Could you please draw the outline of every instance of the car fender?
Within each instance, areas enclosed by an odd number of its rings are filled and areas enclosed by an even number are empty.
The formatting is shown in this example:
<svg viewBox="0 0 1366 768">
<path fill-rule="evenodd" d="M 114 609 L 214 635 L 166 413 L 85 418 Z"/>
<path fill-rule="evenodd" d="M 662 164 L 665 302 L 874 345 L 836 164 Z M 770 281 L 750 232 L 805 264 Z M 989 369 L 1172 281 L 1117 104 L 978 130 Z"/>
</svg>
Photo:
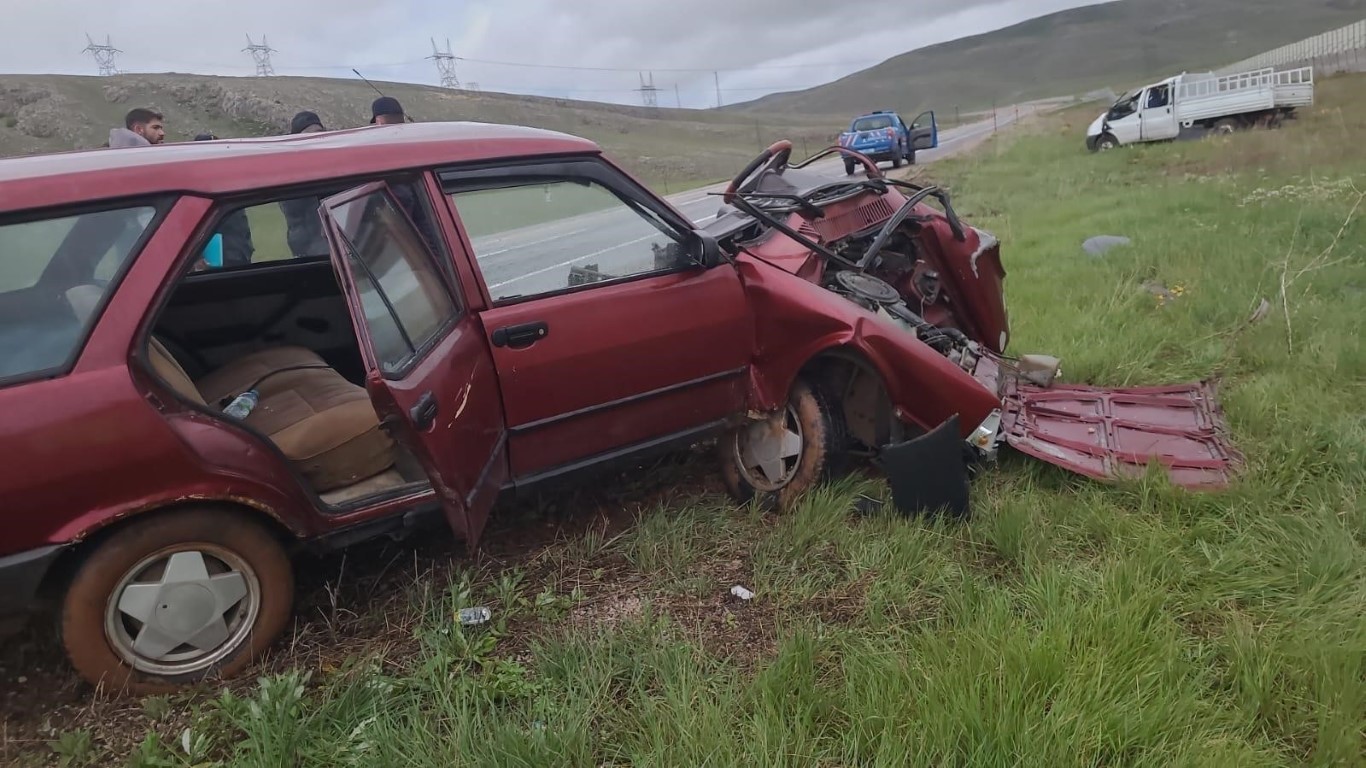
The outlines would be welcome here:
<svg viewBox="0 0 1366 768">
<path fill-rule="evenodd" d="M 763 412 L 778 409 L 801 370 L 817 357 L 835 350 L 856 351 L 876 369 L 901 420 L 929 431 L 956 414 L 960 416 L 960 428 L 965 438 L 1001 404 L 998 398 L 977 380 L 893 321 L 886 320 L 813 283 L 752 258 L 742 257 L 739 262 L 742 279 L 756 316 L 756 356 L 751 371 L 749 401 L 751 409 Z"/>
</svg>

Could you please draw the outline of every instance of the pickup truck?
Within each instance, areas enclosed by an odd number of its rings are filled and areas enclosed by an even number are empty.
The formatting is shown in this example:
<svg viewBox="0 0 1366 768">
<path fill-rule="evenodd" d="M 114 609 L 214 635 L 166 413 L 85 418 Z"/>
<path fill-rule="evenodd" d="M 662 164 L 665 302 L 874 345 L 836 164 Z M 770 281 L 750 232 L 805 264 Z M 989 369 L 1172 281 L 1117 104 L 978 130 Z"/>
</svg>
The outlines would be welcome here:
<svg viewBox="0 0 1366 768">
<path fill-rule="evenodd" d="M 849 130 L 842 132 L 839 138 L 839 146 L 861 153 L 875 162 L 890 161 L 894 168 L 900 167 L 903 161 L 913 165 L 916 161 L 916 151 L 920 149 L 931 149 L 938 146 L 938 132 L 934 112 L 930 111 L 921 114 L 908 126 L 896 112 L 884 110 L 859 116 L 852 121 Z M 854 158 L 846 156 L 844 160 L 846 175 L 852 175 L 858 164 Z"/>
<path fill-rule="evenodd" d="M 1091 152 L 1106 151 L 1128 144 L 1200 137 L 1211 133 L 1224 134 L 1256 126 L 1275 127 L 1286 117 L 1293 117 L 1297 108 L 1313 105 L 1314 81 L 1312 66 L 1287 70 L 1263 69 L 1221 76 L 1211 73 L 1184 73 L 1127 93 L 1088 128 L 1087 147 Z"/>
</svg>

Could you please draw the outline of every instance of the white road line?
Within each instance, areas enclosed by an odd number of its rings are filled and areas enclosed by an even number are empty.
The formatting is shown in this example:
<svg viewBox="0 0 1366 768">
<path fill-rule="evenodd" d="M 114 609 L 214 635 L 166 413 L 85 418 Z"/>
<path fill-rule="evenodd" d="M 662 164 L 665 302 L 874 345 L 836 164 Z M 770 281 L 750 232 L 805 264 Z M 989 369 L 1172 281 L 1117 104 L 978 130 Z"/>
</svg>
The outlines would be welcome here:
<svg viewBox="0 0 1366 768">
<path fill-rule="evenodd" d="M 570 260 L 524 274 L 510 280 L 493 285 L 489 289 L 495 289 L 573 264 L 582 260 L 595 257 L 617 249 L 662 236 L 658 234 L 652 234 L 634 240 L 622 243 L 588 254 L 582 255 Z"/>
<path fill-rule="evenodd" d="M 542 244 L 574 235 L 587 231 L 586 229 L 579 229 L 568 232 L 560 233 L 546 238 L 485 253 L 478 253 L 480 249 L 476 246 L 474 251 L 482 258 L 487 258 L 520 249 Z"/>
</svg>

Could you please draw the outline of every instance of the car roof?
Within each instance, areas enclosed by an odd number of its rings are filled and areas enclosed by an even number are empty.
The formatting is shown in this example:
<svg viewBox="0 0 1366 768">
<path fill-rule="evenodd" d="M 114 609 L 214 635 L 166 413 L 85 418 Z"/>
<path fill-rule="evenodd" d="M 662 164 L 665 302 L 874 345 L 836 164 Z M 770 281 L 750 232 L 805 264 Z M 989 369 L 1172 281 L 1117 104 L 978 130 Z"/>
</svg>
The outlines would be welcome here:
<svg viewBox="0 0 1366 768">
<path fill-rule="evenodd" d="M 226 195 L 280 185 L 299 184 L 420 167 L 515 158 L 602 152 L 596 143 L 567 134 L 528 127 L 471 122 L 438 122 L 370 126 L 308 134 L 196 142 L 179 142 L 150 147 L 85 150 L 0 159 L 0 213 L 101 200 L 171 192 Z"/>
</svg>

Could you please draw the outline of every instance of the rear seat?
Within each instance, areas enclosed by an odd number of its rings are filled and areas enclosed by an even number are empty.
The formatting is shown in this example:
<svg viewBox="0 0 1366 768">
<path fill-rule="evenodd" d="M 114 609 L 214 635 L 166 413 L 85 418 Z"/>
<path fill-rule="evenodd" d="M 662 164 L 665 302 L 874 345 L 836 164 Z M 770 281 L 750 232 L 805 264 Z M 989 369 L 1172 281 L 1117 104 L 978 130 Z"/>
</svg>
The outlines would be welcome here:
<svg viewBox="0 0 1366 768">
<path fill-rule="evenodd" d="M 319 494 L 344 487 L 385 471 L 394 464 L 394 444 L 382 429 L 367 392 L 344 378 L 310 350 L 297 347 L 282 347 L 258 351 L 233 361 L 193 383 L 166 348 L 154 338 L 150 346 L 153 368 L 182 394 L 216 409 L 254 385 L 261 398 L 244 423 L 271 439 Z"/>
</svg>

